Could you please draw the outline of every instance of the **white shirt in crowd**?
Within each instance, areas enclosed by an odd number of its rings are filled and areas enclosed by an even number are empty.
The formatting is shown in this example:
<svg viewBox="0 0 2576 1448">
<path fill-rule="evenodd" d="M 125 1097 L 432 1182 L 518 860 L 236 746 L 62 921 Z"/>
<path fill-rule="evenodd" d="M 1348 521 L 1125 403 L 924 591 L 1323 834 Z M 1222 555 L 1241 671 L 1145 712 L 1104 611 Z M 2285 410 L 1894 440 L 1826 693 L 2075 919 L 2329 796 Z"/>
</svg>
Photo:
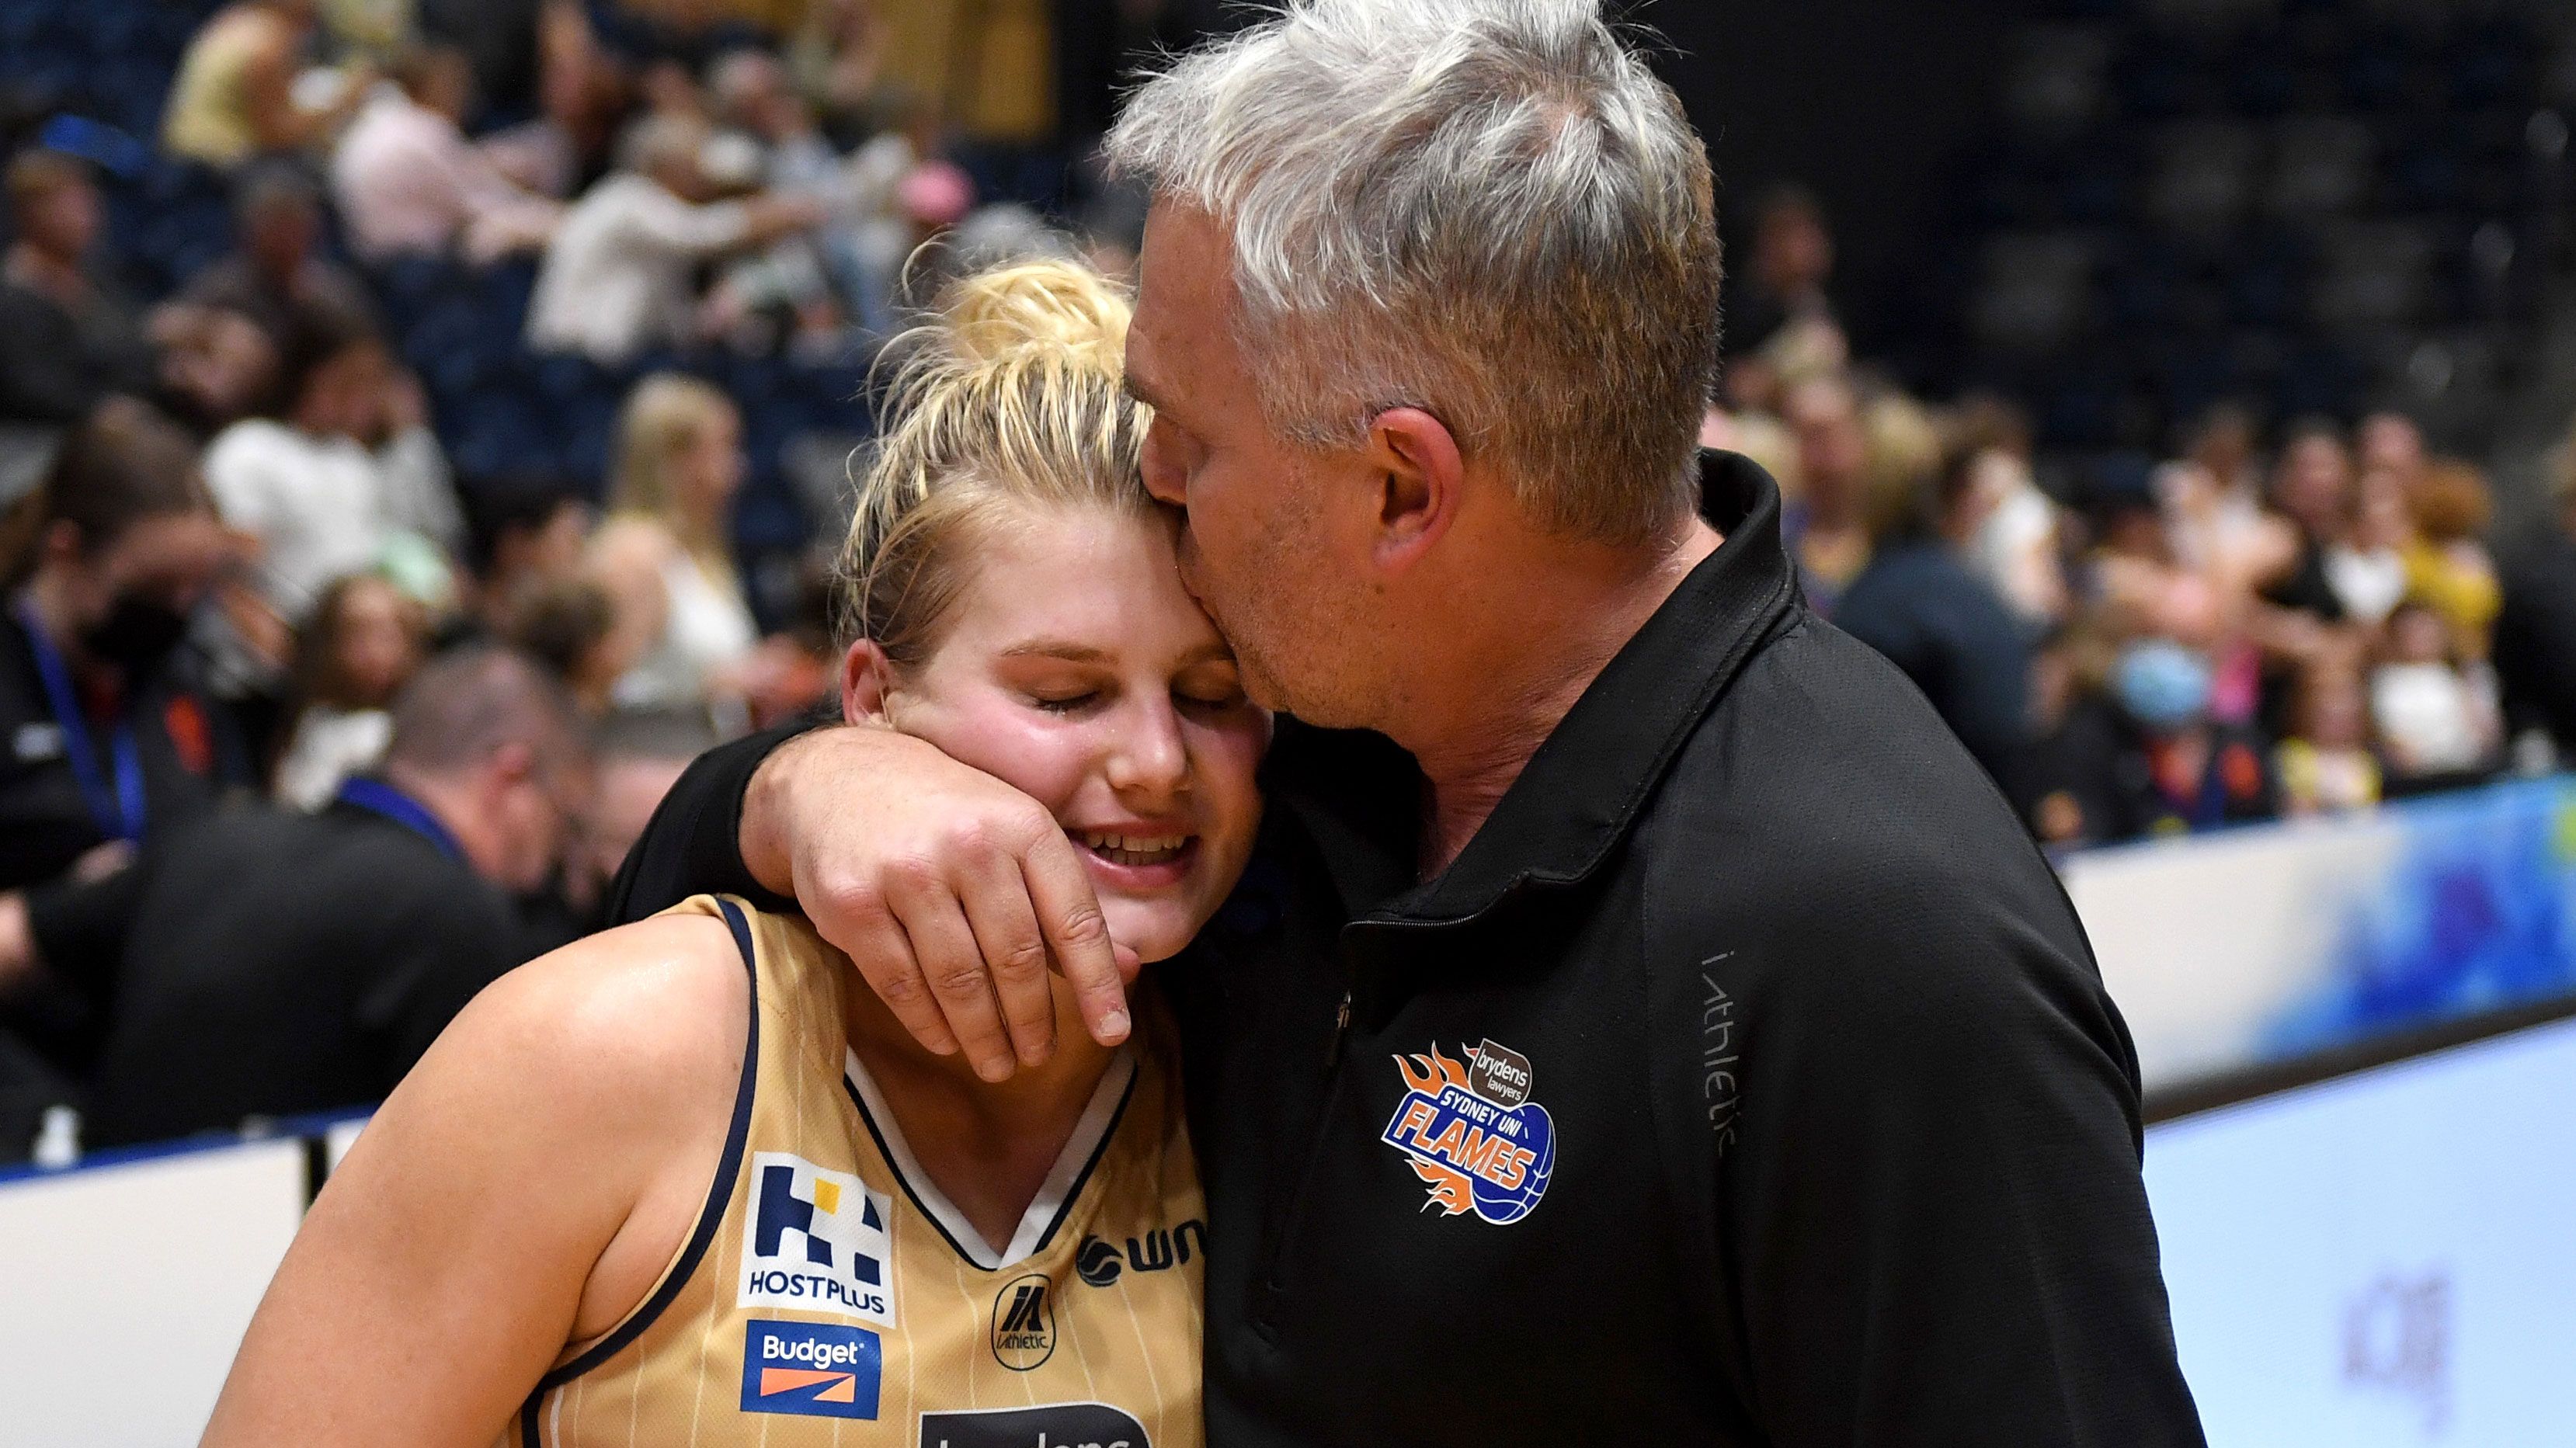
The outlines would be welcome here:
<svg viewBox="0 0 2576 1448">
<path fill-rule="evenodd" d="M 2386 664 L 2372 672 L 2370 687 L 2373 721 L 2405 774 L 2432 774 L 2471 770 L 2485 765 L 2494 742 L 2497 711 L 2492 673 L 2481 665 L 2463 669 L 2436 662 Z"/>
<path fill-rule="evenodd" d="M 691 335 L 696 298 L 691 276 L 700 260 L 738 244 L 747 232 L 748 216 L 739 203 L 690 204 L 641 174 L 618 173 L 601 180 L 568 213 L 548 247 L 529 310 L 528 341 L 537 351 L 582 352 L 603 363 L 621 363 L 649 346 L 684 344 Z"/>
<path fill-rule="evenodd" d="M 391 736 L 391 715 L 383 710 L 347 710 L 314 706 L 298 717 L 292 739 L 276 770 L 275 793 L 280 800 L 308 812 L 323 809 L 347 779 L 380 765 Z"/>
<path fill-rule="evenodd" d="M 759 644 L 758 628 L 739 591 L 709 578 L 704 568 L 684 549 L 672 547 L 660 569 L 667 603 L 663 629 L 646 652 L 612 687 L 616 704 L 634 708 L 675 708 L 702 705 L 708 698 L 711 673 L 740 661 Z"/>
<path fill-rule="evenodd" d="M 511 182 L 444 114 L 419 105 L 398 88 L 386 85 L 357 116 L 336 145 L 331 175 L 339 208 L 357 252 L 373 260 L 405 253 L 445 254 L 458 249 L 479 262 L 542 244 L 563 214 L 559 203 L 530 194 Z"/>
<path fill-rule="evenodd" d="M 270 419 L 252 419 L 234 424 L 217 436 L 204 457 L 205 478 L 225 521 L 258 537 L 262 548 L 259 568 L 264 597 L 289 622 L 300 622 L 321 590 L 338 577 L 371 569 L 398 534 L 418 534 L 453 555 L 462 545 L 463 523 L 444 458 L 427 428 L 408 429 L 374 451 L 345 436 L 315 436 Z"/>
</svg>

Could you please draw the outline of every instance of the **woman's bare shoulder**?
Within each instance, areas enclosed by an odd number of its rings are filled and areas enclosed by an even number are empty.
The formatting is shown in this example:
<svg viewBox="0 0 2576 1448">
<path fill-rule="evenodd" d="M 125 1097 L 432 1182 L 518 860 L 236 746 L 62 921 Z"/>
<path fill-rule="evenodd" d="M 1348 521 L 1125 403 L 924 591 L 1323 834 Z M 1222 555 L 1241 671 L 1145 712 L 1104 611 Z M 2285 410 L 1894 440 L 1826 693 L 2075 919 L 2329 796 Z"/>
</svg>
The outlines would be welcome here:
<svg viewBox="0 0 2576 1448">
<path fill-rule="evenodd" d="M 653 1095 L 690 1083 L 730 1084 L 738 1072 L 750 1005 L 746 971 L 729 928 L 715 916 L 674 914 L 654 917 L 578 940 L 515 970 L 485 991 L 458 1022 L 500 1049 L 521 1056 L 557 1082 L 577 1076 L 613 1099 L 641 1090 Z"/>
</svg>

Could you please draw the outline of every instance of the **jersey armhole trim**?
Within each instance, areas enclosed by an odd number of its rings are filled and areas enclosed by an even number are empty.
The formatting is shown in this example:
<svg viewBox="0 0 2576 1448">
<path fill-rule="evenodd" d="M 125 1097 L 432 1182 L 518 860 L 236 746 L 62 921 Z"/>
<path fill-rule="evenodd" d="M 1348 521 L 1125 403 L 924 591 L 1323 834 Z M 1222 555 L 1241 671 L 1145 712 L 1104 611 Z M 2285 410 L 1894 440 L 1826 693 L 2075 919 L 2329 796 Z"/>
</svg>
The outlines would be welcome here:
<svg viewBox="0 0 2576 1448">
<path fill-rule="evenodd" d="M 538 1411 L 545 1394 L 600 1366 L 631 1343 L 654 1323 L 692 1278 L 716 1236 L 737 1183 L 753 1107 L 759 1060 L 759 987 L 754 943 L 748 919 L 733 900 L 721 897 L 716 902 L 741 954 L 749 979 L 749 1022 L 742 1072 L 727 1137 L 708 1197 L 691 1237 L 652 1296 L 612 1332 L 581 1355 L 542 1377 L 522 1409 L 523 1439 L 528 1448 L 539 1448 Z"/>
</svg>

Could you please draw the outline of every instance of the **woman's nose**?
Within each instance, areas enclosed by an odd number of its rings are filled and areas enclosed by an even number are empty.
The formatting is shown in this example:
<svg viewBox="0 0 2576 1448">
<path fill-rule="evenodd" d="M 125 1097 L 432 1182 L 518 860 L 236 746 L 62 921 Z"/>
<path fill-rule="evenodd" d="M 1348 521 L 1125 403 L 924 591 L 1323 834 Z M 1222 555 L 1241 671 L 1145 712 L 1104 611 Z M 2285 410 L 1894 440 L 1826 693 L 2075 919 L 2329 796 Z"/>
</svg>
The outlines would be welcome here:
<svg viewBox="0 0 2576 1448">
<path fill-rule="evenodd" d="M 1189 785 L 1190 766 L 1177 715 L 1168 702 L 1159 700 L 1136 705 L 1108 759 L 1107 780 L 1115 791 L 1166 796 L 1179 793 Z"/>
</svg>

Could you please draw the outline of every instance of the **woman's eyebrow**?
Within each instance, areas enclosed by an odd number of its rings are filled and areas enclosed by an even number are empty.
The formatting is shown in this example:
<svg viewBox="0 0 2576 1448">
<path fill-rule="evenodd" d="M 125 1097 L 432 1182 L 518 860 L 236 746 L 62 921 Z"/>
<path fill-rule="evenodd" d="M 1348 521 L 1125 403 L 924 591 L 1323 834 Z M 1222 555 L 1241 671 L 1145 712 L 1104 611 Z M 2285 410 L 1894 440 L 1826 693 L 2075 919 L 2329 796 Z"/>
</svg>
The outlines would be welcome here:
<svg viewBox="0 0 2576 1448">
<path fill-rule="evenodd" d="M 1075 663 L 1104 663 L 1110 661 L 1110 655 L 1100 648 L 1067 640 L 1041 637 L 1020 642 L 1001 650 L 1001 656 L 1008 658 L 1037 657 L 1052 658 Z"/>
</svg>

